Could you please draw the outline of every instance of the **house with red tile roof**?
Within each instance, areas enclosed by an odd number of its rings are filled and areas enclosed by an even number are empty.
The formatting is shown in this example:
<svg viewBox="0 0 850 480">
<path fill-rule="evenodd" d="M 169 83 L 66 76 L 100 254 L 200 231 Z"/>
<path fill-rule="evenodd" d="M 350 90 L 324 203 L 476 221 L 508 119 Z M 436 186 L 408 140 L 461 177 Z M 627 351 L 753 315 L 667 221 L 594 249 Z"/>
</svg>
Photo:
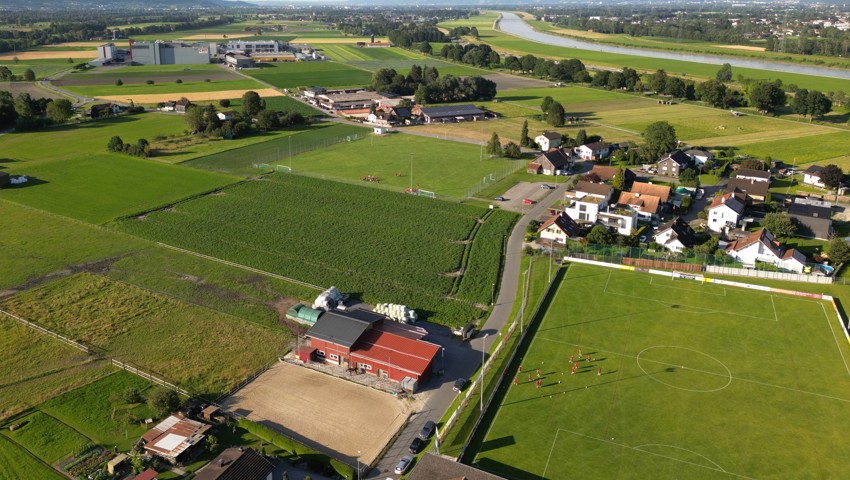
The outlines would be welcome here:
<svg viewBox="0 0 850 480">
<path fill-rule="evenodd" d="M 708 208 L 708 229 L 715 232 L 721 232 L 726 228 L 737 228 L 746 206 L 746 194 L 729 192 L 715 197 Z"/>
<path fill-rule="evenodd" d="M 145 451 L 165 459 L 172 463 L 177 463 L 184 459 L 194 447 L 204 441 L 206 432 L 210 429 L 211 425 L 185 418 L 180 414 L 169 416 L 142 436 Z"/>
<path fill-rule="evenodd" d="M 560 214 L 552 216 L 537 229 L 540 236 L 541 240 L 550 240 L 561 244 L 565 244 L 567 239 L 579 237 L 581 229 L 578 223 L 572 219 L 567 212 L 561 212 Z"/>
<path fill-rule="evenodd" d="M 766 229 L 763 228 L 745 237 L 730 243 L 726 250 L 727 255 L 742 263 L 748 268 L 755 268 L 757 262 L 767 263 L 775 266 L 782 270 L 797 273 L 803 273 L 806 262 L 806 256 L 794 248 L 784 249 L 778 240 Z"/>
</svg>

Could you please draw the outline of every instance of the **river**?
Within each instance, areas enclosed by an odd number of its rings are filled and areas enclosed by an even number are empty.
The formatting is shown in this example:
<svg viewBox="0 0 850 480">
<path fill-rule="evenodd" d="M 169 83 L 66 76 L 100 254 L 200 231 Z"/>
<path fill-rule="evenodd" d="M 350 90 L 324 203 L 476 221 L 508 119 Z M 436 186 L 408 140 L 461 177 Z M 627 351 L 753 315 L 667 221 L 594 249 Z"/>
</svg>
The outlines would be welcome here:
<svg viewBox="0 0 850 480">
<path fill-rule="evenodd" d="M 657 58 L 699 63 L 718 64 L 728 63 L 734 67 L 748 68 L 825 77 L 837 78 L 850 80 L 850 70 L 788 64 L 783 63 L 699 54 L 679 53 L 665 51 L 649 50 L 594 43 L 582 41 L 537 31 L 518 16 L 510 12 L 500 12 L 502 16 L 498 26 L 500 31 L 539 43 L 567 48 L 575 48 L 594 51 Z"/>
</svg>

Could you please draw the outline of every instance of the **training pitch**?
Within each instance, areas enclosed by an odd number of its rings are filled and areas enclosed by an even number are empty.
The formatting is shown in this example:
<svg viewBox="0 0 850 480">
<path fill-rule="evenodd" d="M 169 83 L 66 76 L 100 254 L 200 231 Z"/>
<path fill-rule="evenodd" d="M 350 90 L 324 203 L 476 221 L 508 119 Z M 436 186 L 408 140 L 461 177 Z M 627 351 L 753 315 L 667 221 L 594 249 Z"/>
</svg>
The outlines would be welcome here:
<svg viewBox="0 0 850 480">
<path fill-rule="evenodd" d="M 831 305 L 822 301 L 699 282 L 576 264 L 567 267 L 540 323 L 532 326 L 530 346 L 521 350 L 480 431 L 467 452 L 467 461 L 510 479 L 625 478 L 837 478 L 846 475 L 849 420 L 842 414 L 850 401 L 850 349 Z M 535 386 L 538 368 L 542 379 L 541 389 Z M 512 382 L 519 365 L 518 386 Z"/>
<path fill-rule="evenodd" d="M 278 363 L 225 401 L 223 405 L 225 409 L 245 416 L 250 420 L 264 424 L 335 458 L 341 459 L 352 465 L 357 461 L 358 455 L 361 463 L 371 464 L 394 435 L 404 425 L 408 414 L 405 404 L 386 393 L 327 375 L 307 368 L 284 363 Z"/>
</svg>

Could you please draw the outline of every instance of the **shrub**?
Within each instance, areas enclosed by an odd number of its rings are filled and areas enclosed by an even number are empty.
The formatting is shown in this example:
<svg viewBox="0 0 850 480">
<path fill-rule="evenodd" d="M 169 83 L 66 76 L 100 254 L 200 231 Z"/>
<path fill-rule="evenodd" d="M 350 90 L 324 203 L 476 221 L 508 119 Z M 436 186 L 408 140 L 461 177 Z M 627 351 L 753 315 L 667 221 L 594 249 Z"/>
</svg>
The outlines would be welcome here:
<svg viewBox="0 0 850 480">
<path fill-rule="evenodd" d="M 115 82 L 116 87 L 117 86 L 119 86 L 123 85 L 123 81 L 121 79 L 117 79 Z"/>
<path fill-rule="evenodd" d="M 147 80 L 146 79 L 146 84 L 149 85 L 153 85 L 155 83 L 154 80 L 149 80 L 151 79 Z"/>
<path fill-rule="evenodd" d="M 219 105 L 222 107 L 226 108 L 230 107 L 231 103 L 232 102 L 228 99 L 222 99 L 219 101 Z"/>
<path fill-rule="evenodd" d="M 182 84 L 183 83 L 182 79 L 176 79 L 176 81 L 174 81 L 178 84 Z"/>
</svg>

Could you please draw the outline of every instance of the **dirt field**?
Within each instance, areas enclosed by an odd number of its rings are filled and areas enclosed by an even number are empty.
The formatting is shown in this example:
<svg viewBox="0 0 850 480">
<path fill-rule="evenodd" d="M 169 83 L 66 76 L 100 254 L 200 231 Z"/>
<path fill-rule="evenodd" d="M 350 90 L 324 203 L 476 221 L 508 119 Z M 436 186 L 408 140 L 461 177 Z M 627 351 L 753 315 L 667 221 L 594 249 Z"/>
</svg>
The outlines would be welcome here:
<svg viewBox="0 0 850 480">
<path fill-rule="evenodd" d="M 354 465 L 360 450 L 360 462 L 372 464 L 387 443 L 404 424 L 407 418 L 406 404 L 388 394 L 320 373 L 310 369 L 280 362 L 244 388 L 224 401 L 223 408 L 274 428 L 323 452 Z"/>
<path fill-rule="evenodd" d="M 494 74 L 483 75 L 483 77 L 495 82 L 499 91 L 514 89 L 549 87 L 553 82 L 498 73 Z"/>
<path fill-rule="evenodd" d="M 217 100 L 241 98 L 243 94 L 252 90 L 223 90 L 225 91 L 179 93 L 125 95 L 101 96 L 96 98 L 111 101 L 126 102 L 131 99 L 138 104 L 152 104 L 162 102 L 177 100 L 184 97 L 191 101 Z M 269 97 L 284 96 L 284 94 L 276 90 L 269 88 L 264 89 L 253 89 L 262 97 Z"/>
<path fill-rule="evenodd" d="M 64 97 L 56 93 L 39 87 L 32 82 L 0 82 L 0 91 L 8 91 L 14 96 L 20 93 L 29 93 L 31 97 L 35 99 L 42 98 L 51 98 L 55 99 Z"/>
<path fill-rule="evenodd" d="M 157 83 L 162 83 L 173 82 L 178 78 L 184 81 L 199 81 L 205 79 L 210 79 L 211 81 L 234 80 L 239 80 L 245 78 L 237 74 L 224 70 L 220 71 L 189 71 L 177 72 L 167 75 L 160 74 L 147 77 L 132 77 L 122 78 L 123 85 L 140 84 L 145 84 L 147 80 L 152 80 Z M 71 74 L 53 82 L 56 86 L 84 86 L 107 85 L 114 85 L 116 80 L 115 76 L 109 76 L 99 77 L 97 73 L 81 75 Z"/>
<path fill-rule="evenodd" d="M 16 53 L 8 52 L 0 54 L 0 61 L 12 61 L 15 56 L 20 60 L 54 59 L 61 58 L 65 59 L 69 58 L 80 59 L 97 58 L 97 52 L 94 48 L 90 50 L 64 51 L 42 51 L 20 52 Z"/>
<path fill-rule="evenodd" d="M 759 52 L 764 52 L 766 48 L 754 46 L 736 45 L 718 45 L 718 47 L 722 48 L 740 50 Z"/>
</svg>

